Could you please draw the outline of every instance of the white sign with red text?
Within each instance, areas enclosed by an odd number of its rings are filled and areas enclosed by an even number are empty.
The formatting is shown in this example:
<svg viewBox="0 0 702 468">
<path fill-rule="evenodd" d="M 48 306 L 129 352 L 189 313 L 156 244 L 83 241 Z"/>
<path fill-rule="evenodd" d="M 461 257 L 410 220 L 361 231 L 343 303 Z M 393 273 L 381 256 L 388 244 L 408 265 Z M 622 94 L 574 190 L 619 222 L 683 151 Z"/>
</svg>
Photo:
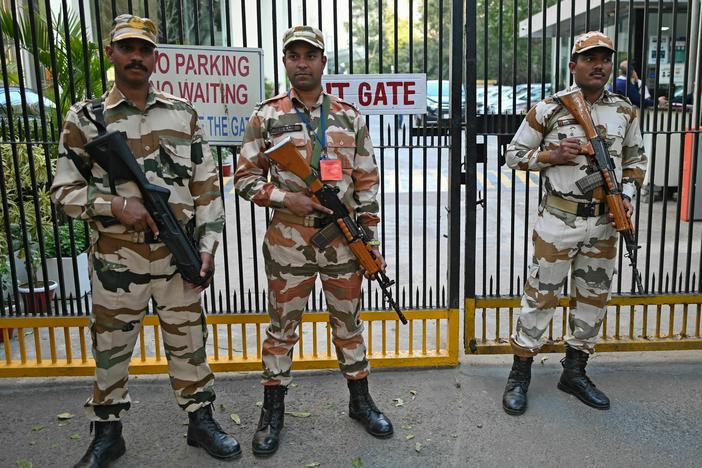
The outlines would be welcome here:
<svg viewBox="0 0 702 468">
<path fill-rule="evenodd" d="M 329 93 L 335 95 L 348 102 L 355 104 L 359 111 L 364 114 L 424 114 L 427 110 L 426 74 L 384 74 L 354 75 L 325 75 L 322 79 L 324 89 Z"/>
<path fill-rule="evenodd" d="M 264 98 L 263 67 L 263 53 L 262 49 L 246 48 L 161 45 L 157 48 L 157 56 L 155 69 L 150 81 L 157 89 L 189 100 L 198 112 L 201 126 L 206 133 L 211 144 L 226 145 L 241 144 L 246 126 L 254 107 Z"/>
</svg>

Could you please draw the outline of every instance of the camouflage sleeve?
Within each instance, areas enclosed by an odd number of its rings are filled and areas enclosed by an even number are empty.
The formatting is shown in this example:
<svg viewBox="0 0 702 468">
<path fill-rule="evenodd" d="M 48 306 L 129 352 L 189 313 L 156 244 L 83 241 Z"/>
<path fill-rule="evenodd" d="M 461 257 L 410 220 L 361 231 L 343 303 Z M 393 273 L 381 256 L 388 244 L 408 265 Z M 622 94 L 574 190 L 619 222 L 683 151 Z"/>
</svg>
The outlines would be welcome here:
<svg viewBox="0 0 702 468">
<path fill-rule="evenodd" d="M 264 118 L 257 108 L 252 115 L 247 125 L 242 144 L 234 177 L 234 182 L 237 193 L 245 199 L 251 201 L 260 206 L 269 206 L 275 208 L 282 208 L 285 195 L 285 191 L 281 190 L 268 180 L 269 162 L 263 153 L 266 149 L 267 132 Z"/>
<path fill-rule="evenodd" d="M 642 135 L 640 130 L 638 113 L 635 108 L 622 143 L 622 193 L 632 198 L 636 195 L 637 187 L 642 185 L 647 165 L 647 158 L 644 151 Z"/>
<path fill-rule="evenodd" d="M 62 210 L 70 217 L 88 220 L 96 216 L 112 216 L 111 205 L 114 195 L 98 192 L 89 183 L 91 176 L 91 164 L 89 155 L 84 150 L 87 139 L 81 127 L 84 123 L 79 114 L 82 108 L 82 104 L 76 104 L 67 113 L 60 137 L 58 148 L 58 156 L 54 178 L 50 191 L 51 197 L 58 208 Z"/>
<path fill-rule="evenodd" d="M 368 129 L 361 114 L 357 112 L 354 122 L 356 137 L 356 150 L 353 165 L 352 178 L 354 182 L 354 198 L 357 204 L 356 210 L 358 222 L 367 228 L 366 230 L 370 235 L 371 239 L 377 239 L 377 226 L 380 221 L 377 194 L 379 187 L 379 173 L 374 154 L 373 146 Z"/>
<path fill-rule="evenodd" d="M 542 102 L 531 108 L 526 115 L 511 142 L 507 147 L 505 156 L 507 165 L 513 169 L 537 171 L 550 166 L 548 160 L 551 151 L 542 149 L 543 140 L 546 133 L 544 111 Z"/>
<path fill-rule="evenodd" d="M 190 180 L 190 191 L 193 198 L 196 227 L 195 228 L 195 237 L 199 242 L 199 251 L 214 255 L 219 244 L 225 220 L 218 173 L 206 136 L 199 124 L 198 114 L 194 111 L 191 123 L 192 134 L 191 147 L 191 158 L 193 166 L 192 176 Z"/>
</svg>

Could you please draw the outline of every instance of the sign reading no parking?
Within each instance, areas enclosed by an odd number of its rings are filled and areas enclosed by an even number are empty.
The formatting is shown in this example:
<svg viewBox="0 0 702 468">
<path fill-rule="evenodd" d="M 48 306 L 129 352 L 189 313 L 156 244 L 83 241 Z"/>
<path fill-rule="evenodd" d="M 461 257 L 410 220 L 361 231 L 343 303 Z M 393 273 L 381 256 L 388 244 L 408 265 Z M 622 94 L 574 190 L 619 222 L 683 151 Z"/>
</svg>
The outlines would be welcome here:
<svg viewBox="0 0 702 468">
<path fill-rule="evenodd" d="M 242 142 L 247 122 L 256 105 L 264 99 L 263 72 L 263 53 L 261 49 L 245 48 L 162 45 L 157 48 L 156 66 L 151 78 L 152 84 L 158 89 L 190 101 L 198 112 L 201 127 L 205 130 L 210 143 L 220 145 L 234 145 Z"/>
</svg>

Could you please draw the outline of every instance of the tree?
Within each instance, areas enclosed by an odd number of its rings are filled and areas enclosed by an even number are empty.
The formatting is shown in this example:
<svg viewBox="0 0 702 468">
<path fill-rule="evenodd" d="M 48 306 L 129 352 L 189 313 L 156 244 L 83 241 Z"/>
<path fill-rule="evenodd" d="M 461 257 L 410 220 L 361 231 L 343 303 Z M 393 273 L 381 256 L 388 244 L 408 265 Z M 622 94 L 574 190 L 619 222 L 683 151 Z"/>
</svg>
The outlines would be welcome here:
<svg viewBox="0 0 702 468">
<path fill-rule="evenodd" d="M 413 13 L 411 26 L 409 17 L 401 18 L 393 9 L 394 2 L 390 0 L 379 0 L 373 4 L 369 2 L 368 21 L 366 26 L 366 16 L 365 5 L 362 0 L 352 0 L 352 22 L 343 24 L 347 37 L 350 29 L 353 37 L 353 73 L 375 73 L 410 72 L 410 53 L 412 53 L 412 72 L 427 72 L 427 79 L 448 79 L 449 73 L 451 13 L 449 0 L 427 0 L 425 14 L 425 3 L 417 1 L 417 10 Z M 334 57 L 330 55 L 328 69 L 334 71 Z M 397 44 L 395 44 L 395 21 L 397 21 Z M 424 50 L 426 46 L 426 68 L 424 68 Z M 410 52 L 410 30 L 413 44 Z M 382 23 L 378 20 L 382 9 Z M 397 67 L 395 63 L 395 54 L 397 50 Z M 426 38 L 424 35 L 426 15 Z M 439 47 L 441 36 L 443 47 Z M 380 51 L 382 45 L 382 67 Z M 368 42 L 368 47 L 366 52 L 366 37 Z M 369 58 L 366 65 L 366 53 Z"/>
</svg>

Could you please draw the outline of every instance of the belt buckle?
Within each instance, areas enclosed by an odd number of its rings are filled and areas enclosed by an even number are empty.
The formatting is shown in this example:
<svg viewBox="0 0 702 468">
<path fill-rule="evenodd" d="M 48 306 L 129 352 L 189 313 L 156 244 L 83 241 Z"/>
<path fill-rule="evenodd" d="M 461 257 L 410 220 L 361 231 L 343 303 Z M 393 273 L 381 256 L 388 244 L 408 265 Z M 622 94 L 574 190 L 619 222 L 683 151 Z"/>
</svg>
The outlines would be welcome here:
<svg viewBox="0 0 702 468">
<path fill-rule="evenodd" d="M 315 218 L 311 216 L 308 216 L 304 218 L 303 225 L 306 227 L 315 227 Z"/>
</svg>

